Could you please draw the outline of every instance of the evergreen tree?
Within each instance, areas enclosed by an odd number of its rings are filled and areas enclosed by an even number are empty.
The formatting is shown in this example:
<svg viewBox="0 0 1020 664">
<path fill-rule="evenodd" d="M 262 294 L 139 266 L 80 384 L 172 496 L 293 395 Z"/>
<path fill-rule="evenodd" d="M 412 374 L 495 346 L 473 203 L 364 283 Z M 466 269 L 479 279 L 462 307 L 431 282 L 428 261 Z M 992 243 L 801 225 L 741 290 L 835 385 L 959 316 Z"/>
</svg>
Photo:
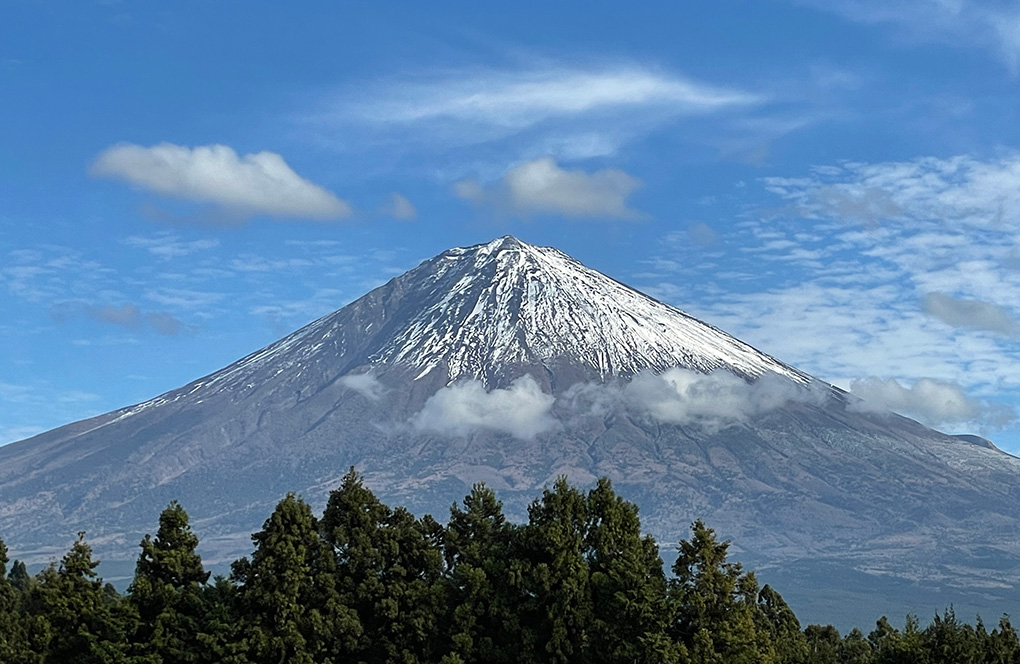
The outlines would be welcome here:
<svg viewBox="0 0 1020 664">
<path fill-rule="evenodd" d="M 806 664 L 810 662 L 807 640 L 794 613 L 780 595 L 770 586 L 766 584 L 759 593 L 757 602 L 758 610 L 756 614 L 758 630 L 767 634 L 773 645 L 776 662 L 780 664 Z"/>
<path fill-rule="evenodd" d="M 560 663 L 590 661 L 589 639 L 593 614 L 588 566 L 585 557 L 585 533 L 587 518 L 587 503 L 584 495 L 568 484 L 562 475 L 529 508 L 529 523 L 521 530 L 518 551 L 511 574 L 521 594 L 521 662 Z"/>
<path fill-rule="evenodd" d="M 289 493 L 276 507 L 261 531 L 253 535 L 256 548 L 250 560 L 244 559 L 233 564 L 233 576 L 240 584 L 242 631 L 250 661 L 256 663 L 331 664 L 338 661 L 337 646 L 343 647 L 352 633 L 356 635 L 359 629 L 356 618 L 340 603 L 336 587 L 335 563 L 331 552 L 319 536 L 317 523 L 308 504 Z"/>
<path fill-rule="evenodd" d="M 868 639 L 872 646 L 876 664 L 928 664 L 928 653 L 925 647 L 924 635 L 921 631 L 916 617 L 912 615 L 908 615 L 902 632 L 892 627 L 885 615 L 876 622 L 876 628 L 869 634 Z"/>
<path fill-rule="evenodd" d="M 585 552 L 589 567 L 593 616 L 590 630 L 589 647 L 598 661 L 607 664 L 641 662 L 679 662 L 684 655 L 681 648 L 666 636 L 667 622 L 666 581 L 656 542 L 650 537 L 642 537 L 637 506 L 616 494 L 608 478 L 601 478 L 588 495 Z"/>
<path fill-rule="evenodd" d="M 509 664 L 517 661 L 520 626 L 515 593 L 509 585 L 509 574 L 515 528 L 507 522 L 502 512 L 502 505 L 492 490 L 477 483 L 463 502 L 463 510 L 454 504 L 444 538 L 444 552 L 447 569 L 447 601 L 450 608 L 450 651 L 442 661 L 447 664 Z"/>
<path fill-rule="evenodd" d="M 708 664 L 761 664 L 772 660 L 771 644 L 765 635 L 759 633 L 755 624 L 755 602 L 759 591 L 753 573 L 743 573 L 741 564 L 726 562 L 729 541 L 717 542 L 714 531 L 699 520 L 692 525 L 692 539 L 679 542 L 677 559 L 673 567 L 675 578 L 670 586 L 674 610 L 673 638 L 685 645 L 693 661 Z"/>
<path fill-rule="evenodd" d="M 1003 616 L 1000 620 L 997 628 L 989 634 L 985 642 L 985 663 L 990 664 L 1020 664 L 1020 641 L 1016 631 L 1011 624 L 1008 616 Z"/>
<path fill-rule="evenodd" d="M 30 583 L 31 578 L 27 571 L 25 563 L 18 560 L 14 560 L 10 571 L 8 575 L 8 579 L 12 587 L 16 590 L 22 593 L 26 592 Z"/>
<path fill-rule="evenodd" d="M 0 662 L 14 663 L 32 661 L 21 599 L 21 592 L 13 586 L 7 578 L 8 550 L 4 542 L 0 538 Z"/>
<path fill-rule="evenodd" d="M 840 646 L 840 655 L 839 660 L 841 664 L 872 664 L 874 657 L 871 645 L 860 630 L 855 627 L 845 636 Z"/>
<path fill-rule="evenodd" d="M 927 660 L 931 664 L 979 664 L 982 658 L 977 636 L 973 628 L 958 621 L 951 606 L 941 615 L 936 613 L 932 621 L 923 633 Z"/>
<path fill-rule="evenodd" d="M 332 547 L 336 563 L 338 586 L 342 603 L 355 611 L 363 631 L 353 644 L 352 658 L 371 664 L 378 662 L 402 662 L 409 664 L 438 659 L 444 639 L 440 632 L 440 620 L 446 610 L 443 604 L 443 555 L 441 550 L 442 528 L 430 517 L 417 520 L 404 508 L 391 509 L 381 503 L 363 483 L 361 478 L 352 468 L 329 498 L 320 526 L 323 538 Z"/>
<path fill-rule="evenodd" d="M 99 563 L 91 558 L 91 549 L 84 539 L 84 533 L 79 533 L 79 538 L 61 561 L 59 568 L 51 566 L 43 571 L 30 587 L 29 598 L 30 610 L 43 619 L 34 625 L 36 652 L 45 647 L 45 663 L 110 664 L 128 662 L 128 635 L 134 631 L 137 618 L 126 603 L 108 594 L 95 571 Z M 44 629 L 49 638 L 45 645 L 41 639 Z"/>
<path fill-rule="evenodd" d="M 140 543 L 141 551 L 137 562 L 135 577 L 128 590 L 128 598 L 138 611 L 140 622 L 134 640 L 138 653 L 154 655 L 165 664 L 175 664 L 208 661 L 201 637 L 205 610 L 201 588 L 209 577 L 196 550 L 199 541 L 190 528 L 188 515 L 180 504 L 174 501 L 160 514 L 158 530 L 155 539 L 147 534 Z"/>
<path fill-rule="evenodd" d="M 841 647 L 842 643 L 840 635 L 837 629 L 831 625 L 821 625 L 813 624 L 805 628 L 804 632 L 808 650 L 808 656 L 807 661 L 813 664 L 841 664 Z"/>
</svg>

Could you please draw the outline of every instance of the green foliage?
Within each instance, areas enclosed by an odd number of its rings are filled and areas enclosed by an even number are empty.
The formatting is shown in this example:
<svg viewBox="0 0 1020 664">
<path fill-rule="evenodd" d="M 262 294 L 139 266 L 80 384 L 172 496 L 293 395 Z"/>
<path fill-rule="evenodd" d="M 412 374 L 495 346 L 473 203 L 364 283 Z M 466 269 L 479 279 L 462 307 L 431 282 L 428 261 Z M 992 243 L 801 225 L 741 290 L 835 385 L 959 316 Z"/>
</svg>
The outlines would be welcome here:
<svg viewBox="0 0 1020 664">
<path fill-rule="evenodd" d="M 951 607 L 924 627 L 911 615 L 899 631 L 883 617 L 867 637 L 856 628 L 842 638 L 833 626 L 809 625 L 805 630 L 779 593 L 727 558 L 729 544 L 698 520 L 692 526 L 691 538 L 680 542 L 671 580 L 666 578 L 654 539 L 642 535 L 637 507 L 617 495 L 606 478 L 585 494 L 561 477 L 530 506 L 526 525 L 508 524 L 495 493 L 481 484 L 451 510 L 448 526 L 382 504 L 352 469 L 331 494 L 321 521 L 298 497 L 288 493 L 253 537 L 254 553 L 232 564 L 232 577 L 208 581 L 186 511 L 174 501 L 161 513 L 156 535 L 143 537 L 134 579 L 124 597 L 96 576 L 96 563 L 82 533 L 62 560 L 30 578 L 23 563 L 10 563 L 6 546 L 0 540 L 0 664 L 128 663 L 135 664 L 221 663 L 510 664 L 1020 664 L 1020 639 L 1006 615 L 990 633 L 979 619 L 973 626 L 959 621 Z"/>
<path fill-rule="evenodd" d="M 582 661 L 587 652 L 593 611 L 591 599 L 589 569 L 584 556 L 585 550 L 584 534 L 587 521 L 587 506 L 585 496 L 560 476 L 551 489 L 545 490 L 541 499 L 533 502 L 529 508 L 529 522 L 521 531 L 511 574 L 521 594 L 521 660 L 552 663 Z"/>
<path fill-rule="evenodd" d="M 289 493 L 276 507 L 261 531 L 252 536 L 257 547 L 250 560 L 242 559 L 234 564 L 233 577 L 240 585 L 239 601 L 242 619 L 242 633 L 249 660 L 256 663 L 291 662 L 295 664 L 333 663 L 335 645 L 346 641 L 360 630 L 356 617 L 339 602 L 333 554 L 318 535 L 318 525 L 308 505 Z"/>
<path fill-rule="evenodd" d="M 682 661 L 684 653 L 681 647 L 665 638 L 668 612 L 665 577 L 656 542 L 650 537 L 641 534 L 637 507 L 615 493 L 609 480 L 603 477 L 587 496 L 587 521 L 585 537 L 585 554 L 588 563 L 592 597 L 592 619 L 589 644 L 598 661 L 607 663 L 656 662 L 669 663 Z"/>
<path fill-rule="evenodd" d="M 128 662 L 129 636 L 134 630 L 137 618 L 130 605 L 118 596 L 108 594 L 94 569 L 99 563 L 91 558 L 91 549 L 84 539 L 84 533 L 79 533 L 78 539 L 61 561 L 59 568 L 51 566 L 43 571 L 29 588 L 28 601 L 29 609 L 37 618 L 30 627 L 30 638 L 36 651 L 43 655 L 46 663 L 111 664 Z"/>
<path fill-rule="evenodd" d="M 180 504 L 174 501 L 160 514 L 157 535 L 153 538 L 147 534 L 139 544 L 142 550 L 137 561 L 135 577 L 128 589 L 128 598 L 139 614 L 139 626 L 134 638 L 136 654 L 146 655 L 165 664 L 181 664 L 206 661 L 207 639 L 202 639 L 203 623 L 206 611 L 202 588 L 209 577 L 196 550 L 199 540 L 190 528 L 188 515 Z"/>
<path fill-rule="evenodd" d="M 510 583 L 510 563 L 517 530 L 507 522 L 502 512 L 502 506 L 492 490 L 477 483 L 463 502 L 463 509 L 454 504 L 443 541 L 446 568 L 445 599 L 449 607 L 450 641 L 444 663 L 462 662 L 466 664 L 503 664 L 517 661 L 521 624 L 516 609 L 518 601 L 516 591 Z"/>
<path fill-rule="evenodd" d="M 753 573 L 744 573 L 740 564 L 726 561 L 729 541 L 718 542 L 713 531 L 698 519 L 692 526 L 692 538 L 679 542 L 677 559 L 672 568 L 675 576 L 670 589 L 674 618 L 672 637 L 686 647 L 693 661 L 715 664 L 758 664 L 772 661 L 774 657 L 766 634 L 760 633 L 756 622 L 758 587 Z"/>
<path fill-rule="evenodd" d="M 436 660 L 441 649 L 440 620 L 446 611 L 443 599 L 443 555 L 438 545 L 442 538 L 442 528 L 430 516 L 418 521 L 404 508 L 391 509 L 380 502 L 352 468 L 329 498 L 320 526 L 322 537 L 335 555 L 338 593 L 342 604 L 352 610 L 361 628 L 357 635 L 350 633 L 350 657 L 367 663 L 396 661 L 408 664 Z"/>
</svg>

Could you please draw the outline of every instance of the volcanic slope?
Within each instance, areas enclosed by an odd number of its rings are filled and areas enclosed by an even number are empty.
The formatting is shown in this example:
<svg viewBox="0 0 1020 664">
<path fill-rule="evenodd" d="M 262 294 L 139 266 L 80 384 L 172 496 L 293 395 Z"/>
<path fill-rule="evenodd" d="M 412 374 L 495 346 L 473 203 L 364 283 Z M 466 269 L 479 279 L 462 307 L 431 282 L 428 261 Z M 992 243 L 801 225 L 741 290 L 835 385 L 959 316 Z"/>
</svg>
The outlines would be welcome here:
<svg viewBox="0 0 1020 664">
<path fill-rule="evenodd" d="M 250 536 L 285 492 L 296 491 L 320 507 L 350 465 L 355 465 L 382 499 L 440 517 L 479 480 L 497 488 L 511 517 L 525 518 L 526 504 L 560 473 L 581 484 L 607 474 L 621 493 L 641 505 L 643 525 L 664 544 L 675 543 L 697 517 L 736 542 L 735 555 L 792 584 L 807 584 L 822 608 L 845 602 L 848 582 L 856 588 L 896 588 L 920 599 L 997 610 L 1020 572 L 1020 461 L 974 438 L 946 436 L 898 415 L 866 413 L 853 398 L 678 310 L 616 282 L 556 250 L 505 237 L 489 243 L 446 251 L 350 304 L 213 374 L 143 403 L 53 430 L 0 449 L 0 532 L 17 557 L 40 563 L 59 556 L 82 528 L 103 560 L 125 559 L 168 501 L 179 498 L 193 517 L 208 561 L 223 563 L 250 551 Z"/>
</svg>

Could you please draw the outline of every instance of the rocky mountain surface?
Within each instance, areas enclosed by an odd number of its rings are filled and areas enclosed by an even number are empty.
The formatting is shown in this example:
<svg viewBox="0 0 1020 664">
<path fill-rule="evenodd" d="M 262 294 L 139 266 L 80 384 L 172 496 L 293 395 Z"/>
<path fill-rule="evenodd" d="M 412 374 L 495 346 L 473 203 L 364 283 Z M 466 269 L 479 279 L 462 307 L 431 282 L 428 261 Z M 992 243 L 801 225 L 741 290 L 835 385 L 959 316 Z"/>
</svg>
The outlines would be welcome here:
<svg viewBox="0 0 1020 664">
<path fill-rule="evenodd" d="M 15 556 L 38 564 L 59 557 L 82 528 L 106 564 L 130 563 L 142 534 L 154 528 L 159 510 L 179 498 L 192 516 L 207 561 L 221 565 L 250 551 L 249 536 L 288 490 L 319 506 L 352 464 L 384 501 L 443 518 L 477 480 L 496 488 L 510 516 L 524 518 L 527 504 L 560 473 L 581 485 L 609 475 L 619 492 L 640 505 L 643 525 L 663 544 L 666 562 L 693 519 L 701 518 L 734 543 L 734 554 L 780 588 L 800 614 L 828 622 L 885 612 L 932 611 L 954 603 L 960 616 L 973 608 L 990 619 L 1016 602 L 1020 565 L 1020 461 L 976 436 L 947 436 L 895 414 L 870 412 L 852 397 L 666 304 L 631 289 L 556 251 L 505 237 L 486 244 L 446 251 L 341 309 L 209 376 L 146 402 L 73 424 L 0 448 L 0 532 Z"/>
</svg>

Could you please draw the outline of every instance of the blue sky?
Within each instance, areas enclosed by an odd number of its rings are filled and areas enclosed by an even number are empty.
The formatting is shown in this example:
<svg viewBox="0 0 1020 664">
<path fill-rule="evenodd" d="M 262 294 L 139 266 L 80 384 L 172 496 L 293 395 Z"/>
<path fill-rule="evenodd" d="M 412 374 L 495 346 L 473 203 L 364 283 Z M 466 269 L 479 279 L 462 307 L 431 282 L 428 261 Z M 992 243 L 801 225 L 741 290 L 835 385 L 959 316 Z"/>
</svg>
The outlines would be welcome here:
<svg viewBox="0 0 1020 664">
<path fill-rule="evenodd" d="M 141 401 L 211 372 L 357 297 L 440 251 L 511 233 L 530 243 L 556 246 L 596 269 L 665 300 L 810 373 L 948 432 L 980 432 L 1011 452 L 1020 452 L 1020 122 L 1020 10 L 1012 3 L 975 0 L 675 3 L 514 3 L 493 11 L 487 3 L 158 3 L 12 1 L 0 9 L 0 443 Z"/>
</svg>

